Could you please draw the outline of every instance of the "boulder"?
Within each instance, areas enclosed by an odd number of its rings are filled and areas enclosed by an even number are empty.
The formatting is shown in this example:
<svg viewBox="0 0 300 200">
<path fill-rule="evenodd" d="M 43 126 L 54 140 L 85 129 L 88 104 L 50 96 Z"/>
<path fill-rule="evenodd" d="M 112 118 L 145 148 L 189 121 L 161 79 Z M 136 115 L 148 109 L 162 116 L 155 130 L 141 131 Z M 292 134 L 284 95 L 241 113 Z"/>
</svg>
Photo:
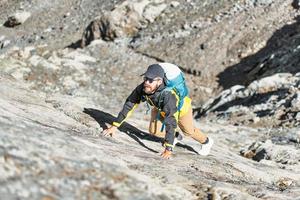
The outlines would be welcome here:
<svg viewBox="0 0 300 200">
<path fill-rule="evenodd" d="M 5 36 L 0 36 L 0 49 L 2 49 L 6 47 L 11 43 L 10 40 L 6 39 Z"/>
<path fill-rule="evenodd" d="M 298 92 L 295 96 L 295 97 L 291 102 L 291 106 L 293 110 L 294 111 L 295 111 L 299 112 L 300 110 L 300 92 Z"/>
<path fill-rule="evenodd" d="M 14 27 L 18 25 L 23 24 L 31 15 L 31 13 L 30 12 L 22 11 L 18 11 L 20 12 L 16 12 L 13 16 L 10 16 L 6 22 L 5 21 L 4 26 L 9 27 Z"/>
<path fill-rule="evenodd" d="M 299 164 L 299 150 L 293 145 L 278 145 L 274 143 L 270 140 L 269 139 L 265 141 L 259 141 L 252 143 L 247 149 L 243 149 L 239 152 L 245 157 L 256 161 L 267 160 L 271 160 L 272 162 L 279 163 L 285 165 L 290 165 Z"/>
<path fill-rule="evenodd" d="M 278 73 L 252 82 L 247 87 L 239 85 L 235 85 L 228 89 L 223 91 L 216 97 L 207 101 L 202 107 L 197 109 L 198 111 L 195 117 L 209 116 L 213 118 L 218 118 L 222 117 L 227 119 L 229 118 L 237 123 L 248 124 L 259 124 L 267 126 L 272 125 L 297 125 L 299 118 L 296 113 L 300 111 L 300 101 L 298 85 L 300 81 L 299 75 L 293 75 L 290 73 Z M 266 121 L 262 120 L 260 119 L 265 119 Z M 270 123 L 266 123 L 267 120 Z"/>
<path fill-rule="evenodd" d="M 154 22 L 155 19 L 166 9 L 167 5 L 160 2 L 152 2 L 148 0 L 144 0 L 140 1 L 137 0 L 133 1 L 125 1 L 117 6 L 110 12 L 106 12 L 101 16 L 96 17 L 87 27 L 83 35 L 80 46 L 83 47 L 91 43 L 91 41 L 98 39 L 104 39 L 102 40 L 112 41 L 117 38 L 128 37 L 132 37 L 136 35 L 139 30 L 145 27 L 150 23 Z"/>
</svg>

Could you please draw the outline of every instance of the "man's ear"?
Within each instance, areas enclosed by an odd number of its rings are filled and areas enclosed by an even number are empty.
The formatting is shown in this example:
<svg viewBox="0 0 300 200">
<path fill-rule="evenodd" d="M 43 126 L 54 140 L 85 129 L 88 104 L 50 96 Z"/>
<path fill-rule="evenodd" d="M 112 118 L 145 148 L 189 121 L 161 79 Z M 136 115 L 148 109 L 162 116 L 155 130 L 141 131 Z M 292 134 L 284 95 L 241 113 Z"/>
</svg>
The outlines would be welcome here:
<svg viewBox="0 0 300 200">
<path fill-rule="evenodd" d="M 161 79 L 158 80 L 159 85 L 161 85 L 163 82 L 163 80 Z"/>
</svg>

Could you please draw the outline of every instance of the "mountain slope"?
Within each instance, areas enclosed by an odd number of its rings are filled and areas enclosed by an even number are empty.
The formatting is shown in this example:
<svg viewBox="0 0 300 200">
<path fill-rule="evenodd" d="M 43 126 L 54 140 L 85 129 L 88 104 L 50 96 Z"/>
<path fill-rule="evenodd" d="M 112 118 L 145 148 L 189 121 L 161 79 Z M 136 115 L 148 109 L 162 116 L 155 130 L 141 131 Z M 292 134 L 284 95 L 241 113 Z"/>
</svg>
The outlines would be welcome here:
<svg viewBox="0 0 300 200">
<path fill-rule="evenodd" d="M 191 150 L 191 146 L 196 143 L 186 137 L 182 143 L 190 144 L 177 146 L 172 160 L 164 160 L 159 157 L 159 153 L 163 150 L 158 138 L 149 136 L 144 130 L 147 126 L 147 122 L 143 117 L 143 113 L 137 112 L 125 126 L 112 138 L 107 138 L 99 134 L 106 122 L 110 122 L 114 118 L 109 113 L 94 105 L 85 98 L 80 98 L 57 95 L 50 96 L 40 92 L 28 90 L 28 85 L 17 82 L 12 78 L 2 74 L 0 79 L 1 103 L 0 129 L 1 135 L 0 145 L 1 149 L 1 196 L 10 199 L 20 198 L 25 199 L 51 198 L 110 199 L 180 199 L 184 198 L 193 199 L 213 198 L 248 199 L 265 198 L 272 199 L 293 199 L 300 195 L 299 186 L 299 163 L 289 164 L 281 164 L 274 160 L 262 162 L 256 162 L 239 155 L 240 148 L 247 145 L 261 137 L 260 131 L 244 127 L 232 127 L 219 124 L 196 124 L 215 139 L 216 143 L 208 157 L 201 157 Z M 294 147 L 290 144 L 290 149 L 297 151 Z M 243 142 L 244 137 L 250 138 Z"/>
</svg>

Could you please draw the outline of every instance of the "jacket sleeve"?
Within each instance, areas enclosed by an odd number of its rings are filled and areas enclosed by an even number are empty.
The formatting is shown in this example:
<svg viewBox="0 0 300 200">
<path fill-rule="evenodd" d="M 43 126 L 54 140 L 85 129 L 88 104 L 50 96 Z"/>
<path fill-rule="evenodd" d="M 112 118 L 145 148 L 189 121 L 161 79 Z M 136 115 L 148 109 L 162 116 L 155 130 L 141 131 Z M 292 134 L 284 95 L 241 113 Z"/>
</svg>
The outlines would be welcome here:
<svg viewBox="0 0 300 200">
<path fill-rule="evenodd" d="M 173 147 L 173 144 L 175 136 L 175 131 L 177 127 L 178 116 L 177 105 L 177 100 L 175 94 L 174 94 L 170 91 L 166 91 L 168 92 L 164 92 L 163 101 L 162 111 L 165 113 L 165 117 L 164 121 L 166 130 L 165 141 L 165 146 L 169 146 Z"/>
<path fill-rule="evenodd" d="M 116 121 L 113 122 L 113 125 L 117 127 L 121 126 L 122 123 L 129 117 L 140 102 L 142 97 L 142 92 L 143 88 L 142 84 L 141 84 L 137 86 L 127 98 L 124 104 L 122 109 L 119 113 L 117 118 Z"/>
</svg>

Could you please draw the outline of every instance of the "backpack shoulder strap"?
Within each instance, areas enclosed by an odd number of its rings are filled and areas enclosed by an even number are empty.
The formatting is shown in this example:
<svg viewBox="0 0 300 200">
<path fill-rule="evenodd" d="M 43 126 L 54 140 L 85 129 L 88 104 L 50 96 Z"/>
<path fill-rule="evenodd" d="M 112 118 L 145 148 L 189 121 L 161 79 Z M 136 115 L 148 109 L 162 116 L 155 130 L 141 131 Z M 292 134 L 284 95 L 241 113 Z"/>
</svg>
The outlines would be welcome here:
<svg viewBox="0 0 300 200">
<path fill-rule="evenodd" d="M 160 108 L 163 102 L 163 96 L 166 92 L 170 92 L 175 95 L 175 96 L 177 100 L 177 105 L 176 105 L 178 108 L 178 103 L 180 100 L 180 98 L 176 92 L 174 88 L 170 87 L 165 87 L 167 88 L 163 89 L 159 95 L 158 100 L 158 104 Z"/>
</svg>

